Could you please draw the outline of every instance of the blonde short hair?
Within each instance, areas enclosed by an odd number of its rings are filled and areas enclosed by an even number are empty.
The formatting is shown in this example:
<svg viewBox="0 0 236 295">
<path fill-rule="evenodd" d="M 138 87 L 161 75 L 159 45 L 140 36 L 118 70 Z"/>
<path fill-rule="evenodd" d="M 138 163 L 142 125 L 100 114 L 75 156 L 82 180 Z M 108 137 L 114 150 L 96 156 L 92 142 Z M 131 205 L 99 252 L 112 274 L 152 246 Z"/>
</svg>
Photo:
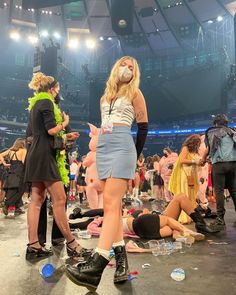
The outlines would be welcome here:
<svg viewBox="0 0 236 295">
<path fill-rule="evenodd" d="M 106 84 L 106 90 L 105 88 L 104 98 L 109 102 L 113 99 L 117 97 L 121 97 L 123 96 L 127 99 L 131 101 L 132 101 L 138 91 L 140 83 L 140 71 L 138 63 L 136 59 L 130 56 L 124 56 L 115 63 L 111 71 L 110 75 Z M 123 84 L 121 88 L 118 91 L 118 85 L 119 79 L 118 75 L 119 71 L 119 67 L 120 67 L 123 61 L 127 60 L 127 59 L 132 61 L 133 63 L 133 77 L 129 83 L 127 83 Z"/>
<path fill-rule="evenodd" d="M 39 73 L 34 74 L 31 81 L 28 86 L 29 86 L 29 88 L 34 90 L 36 92 L 46 92 L 51 88 L 51 84 L 55 81 L 54 77 L 50 76 L 47 76 L 41 72 L 37 72 Z M 53 87 L 55 87 L 59 86 L 59 85 L 58 81 Z"/>
</svg>

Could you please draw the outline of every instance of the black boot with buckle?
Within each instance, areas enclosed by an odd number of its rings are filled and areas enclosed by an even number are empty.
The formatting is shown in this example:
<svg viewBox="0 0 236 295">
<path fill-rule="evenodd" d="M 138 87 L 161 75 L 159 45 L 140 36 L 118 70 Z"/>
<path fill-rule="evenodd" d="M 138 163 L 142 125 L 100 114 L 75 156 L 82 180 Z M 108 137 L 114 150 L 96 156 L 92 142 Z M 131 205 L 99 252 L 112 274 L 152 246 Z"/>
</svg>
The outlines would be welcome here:
<svg viewBox="0 0 236 295">
<path fill-rule="evenodd" d="M 101 279 L 103 271 L 109 262 L 109 260 L 108 260 L 98 253 L 95 253 L 93 256 L 88 259 L 89 260 L 83 263 L 80 263 L 76 266 L 66 265 L 66 273 L 69 279 L 77 285 L 86 287 L 90 292 L 95 292 Z"/>
<path fill-rule="evenodd" d="M 216 228 L 210 226 L 206 224 L 203 218 L 199 212 L 198 212 L 196 208 L 195 211 L 189 215 L 194 222 L 195 223 L 195 227 L 197 231 L 197 232 L 202 233 L 215 233 L 220 231 Z"/>
<path fill-rule="evenodd" d="M 129 273 L 129 269 L 127 255 L 125 248 L 125 246 L 118 246 L 114 248 L 113 247 L 115 254 L 116 266 L 116 270 L 114 276 L 114 283 L 123 283 L 127 281 Z"/>
</svg>

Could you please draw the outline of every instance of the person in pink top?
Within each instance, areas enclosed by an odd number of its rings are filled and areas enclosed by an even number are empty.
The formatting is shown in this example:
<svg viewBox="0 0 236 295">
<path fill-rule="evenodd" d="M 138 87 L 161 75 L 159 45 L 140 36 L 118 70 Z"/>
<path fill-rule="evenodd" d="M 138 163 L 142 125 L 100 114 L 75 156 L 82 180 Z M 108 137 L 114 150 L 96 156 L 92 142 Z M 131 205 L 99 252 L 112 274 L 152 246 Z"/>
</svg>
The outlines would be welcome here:
<svg viewBox="0 0 236 295">
<path fill-rule="evenodd" d="M 164 182 L 164 196 L 166 201 L 169 202 L 171 201 L 173 197 L 169 190 L 168 189 L 169 181 L 172 173 L 173 167 L 178 157 L 178 154 L 173 152 L 170 148 L 167 147 L 163 149 L 163 153 L 164 155 L 161 159 L 159 163 L 159 174 L 162 178 Z"/>
<path fill-rule="evenodd" d="M 206 192 L 208 185 L 209 167 L 208 163 L 204 164 L 206 165 L 200 167 L 199 170 L 199 188 L 197 196 L 200 202 L 200 205 L 202 209 L 207 210 L 208 206 L 208 201 L 206 196 Z M 202 135 L 201 138 L 201 143 L 199 149 L 199 154 L 201 158 L 203 157 L 206 151 L 205 136 L 206 135 Z"/>
</svg>

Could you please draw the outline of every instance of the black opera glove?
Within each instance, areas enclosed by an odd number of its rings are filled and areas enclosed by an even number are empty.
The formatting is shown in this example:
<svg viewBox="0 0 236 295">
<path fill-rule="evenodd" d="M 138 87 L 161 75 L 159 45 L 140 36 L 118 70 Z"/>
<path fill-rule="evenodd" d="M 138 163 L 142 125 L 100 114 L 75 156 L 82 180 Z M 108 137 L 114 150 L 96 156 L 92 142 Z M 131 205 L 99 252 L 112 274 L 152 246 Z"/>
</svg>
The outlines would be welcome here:
<svg viewBox="0 0 236 295">
<path fill-rule="evenodd" d="M 146 139 L 148 132 L 148 123 L 146 122 L 139 122 L 141 123 L 137 123 L 138 129 L 137 131 L 136 144 L 137 158 L 139 158 L 139 157 L 142 152 Z"/>
</svg>

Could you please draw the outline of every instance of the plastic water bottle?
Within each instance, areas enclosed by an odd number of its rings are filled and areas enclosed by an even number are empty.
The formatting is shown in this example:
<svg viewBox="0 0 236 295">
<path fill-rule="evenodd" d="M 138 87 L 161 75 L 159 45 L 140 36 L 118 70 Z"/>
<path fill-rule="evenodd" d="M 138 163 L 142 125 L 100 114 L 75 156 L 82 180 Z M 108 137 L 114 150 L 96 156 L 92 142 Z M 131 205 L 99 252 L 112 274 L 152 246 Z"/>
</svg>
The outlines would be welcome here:
<svg viewBox="0 0 236 295">
<path fill-rule="evenodd" d="M 40 268 L 40 273 L 42 277 L 46 279 L 52 277 L 55 271 L 55 267 L 49 260 L 47 263 L 43 264 Z"/>
<path fill-rule="evenodd" d="M 85 230 L 81 231 L 83 230 L 77 232 L 77 234 L 78 238 L 85 239 L 91 239 L 91 233 L 87 230 Z"/>
</svg>

